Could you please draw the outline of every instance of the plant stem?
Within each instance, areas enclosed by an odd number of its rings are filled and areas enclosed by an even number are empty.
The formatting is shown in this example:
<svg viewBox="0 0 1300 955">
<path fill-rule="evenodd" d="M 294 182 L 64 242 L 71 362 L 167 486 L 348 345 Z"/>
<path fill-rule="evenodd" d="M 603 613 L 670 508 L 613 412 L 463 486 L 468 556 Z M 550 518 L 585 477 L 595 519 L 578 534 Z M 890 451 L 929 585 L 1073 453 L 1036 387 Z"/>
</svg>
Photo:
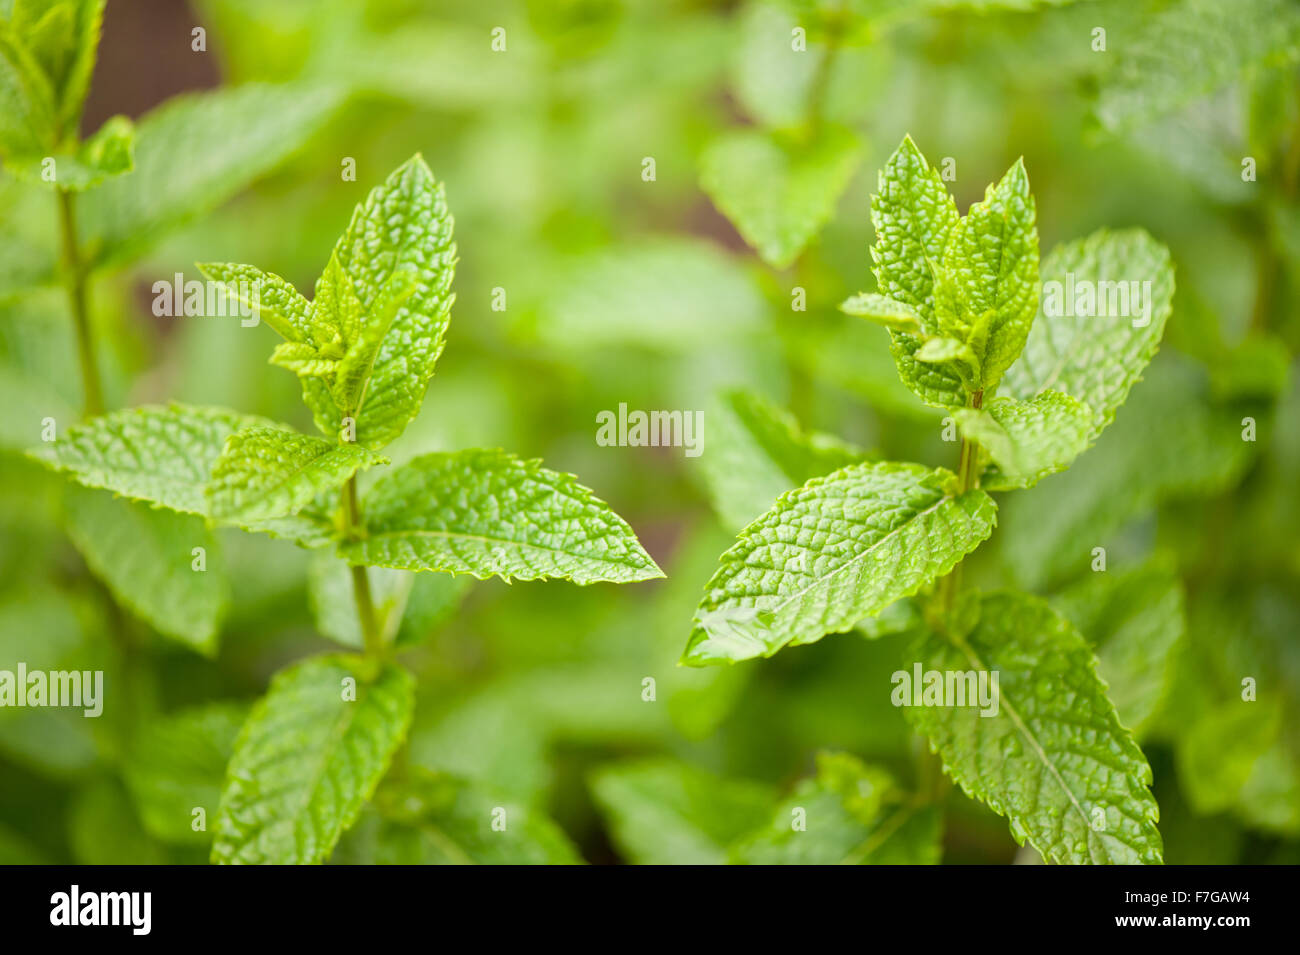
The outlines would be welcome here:
<svg viewBox="0 0 1300 955">
<path fill-rule="evenodd" d="M 366 566 L 352 564 L 351 571 L 355 602 L 366 655 L 372 658 L 377 658 L 383 654 L 382 637 L 379 628 Z M 345 537 L 352 538 L 359 536 L 364 527 L 358 500 L 355 474 L 345 484 L 343 492 L 343 507 L 345 519 Z"/>
<path fill-rule="evenodd" d="M 84 404 L 84 416 L 91 417 L 102 414 L 105 409 L 102 387 L 95 358 L 91 327 L 87 305 L 87 279 L 85 263 L 81 259 L 78 239 L 73 193 L 58 188 L 59 217 L 68 295 L 76 329 L 78 354 L 83 386 Z"/>
<path fill-rule="evenodd" d="M 980 475 L 978 447 L 963 437 L 961 443 L 958 473 L 958 493 L 962 494 L 977 487 Z M 945 614 L 954 608 L 961 584 L 962 562 L 958 562 L 947 576 L 940 581 L 935 593 L 936 609 Z M 971 397 L 970 407 L 978 410 L 982 407 L 983 391 L 977 391 Z"/>
</svg>

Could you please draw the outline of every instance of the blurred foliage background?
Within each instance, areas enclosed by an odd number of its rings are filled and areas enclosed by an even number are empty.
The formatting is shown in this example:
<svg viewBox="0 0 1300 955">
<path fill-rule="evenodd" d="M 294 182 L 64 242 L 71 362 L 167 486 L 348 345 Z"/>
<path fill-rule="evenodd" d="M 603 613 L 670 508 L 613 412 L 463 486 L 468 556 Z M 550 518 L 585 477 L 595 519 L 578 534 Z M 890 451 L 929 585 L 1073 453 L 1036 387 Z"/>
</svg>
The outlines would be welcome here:
<svg viewBox="0 0 1300 955">
<path fill-rule="evenodd" d="M 889 700 L 892 642 L 840 634 L 758 664 L 693 671 L 675 666 L 701 589 L 738 524 L 708 450 L 726 414 L 716 396 L 740 386 L 886 458 L 955 466 L 937 416 L 898 383 L 884 333 L 835 311 L 848 294 L 871 289 L 869 199 L 875 171 L 908 132 L 933 161 L 955 159 L 954 191 L 963 210 L 1021 154 L 1037 200 L 1042 250 L 1102 227 L 1142 226 L 1171 248 L 1178 266 L 1175 308 L 1160 354 L 1110 430 L 1071 470 L 1005 502 L 998 533 L 968 564 L 976 586 L 1018 585 L 1052 597 L 1098 647 L 1113 695 L 1152 763 L 1168 862 L 1300 862 L 1300 391 L 1297 387 L 1300 269 L 1300 13 L 1292 2 L 809 0 L 710 3 L 655 0 L 111 0 L 83 129 L 121 112 L 138 122 L 137 168 L 82 221 L 98 267 L 90 295 L 109 407 L 174 400 L 227 406 L 312 428 L 293 377 L 265 364 L 273 334 L 228 318 L 154 317 L 152 285 L 203 261 L 255 262 L 307 290 L 364 192 L 417 150 L 446 184 L 460 255 L 450 337 L 420 416 L 390 451 L 396 464 L 424 451 L 500 445 L 577 475 L 630 521 L 669 579 L 636 587 L 477 583 L 412 623 L 420 702 L 404 761 L 457 776 L 554 819 L 587 861 L 722 861 L 727 843 L 813 772 L 818 751 L 844 750 L 911 783 L 919 745 Z M 169 628 L 130 608 L 164 586 L 143 566 L 88 539 L 74 491 L 21 453 L 39 442 L 41 418 L 75 421 L 82 401 L 50 192 L 0 177 L 0 666 L 97 666 L 107 671 L 108 707 L 99 721 L 57 710 L 0 711 L 0 861 L 203 862 L 206 836 L 164 819 L 167 804 L 212 806 L 241 713 L 280 665 L 331 646 L 314 625 L 313 555 L 281 541 L 220 531 L 201 601 Z M 711 147 L 745 129 L 787 145 L 825 190 L 826 222 L 777 269 L 752 250 L 701 187 Z M 624 403 L 638 409 L 706 409 L 702 458 L 671 448 L 597 447 L 596 414 Z M 950 794 L 940 858 L 947 863 L 1034 861 L 992 813 Z M 850 145 L 818 158 L 818 129 L 846 129 Z M 364 860 L 366 820 L 335 858 Z M 1258 703 L 1240 705 L 1242 678 L 1258 681 Z M 1108 573 L 1088 569 L 1095 546 L 1108 548 Z M 185 639 L 209 617 L 217 640 Z M 795 26 L 807 30 L 807 51 L 790 49 Z M 505 27 L 506 51 L 492 51 L 492 28 Z M 1243 418 L 1257 421 L 1257 441 L 1242 441 Z M 194 27 L 206 29 L 206 51 L 192 50 Z"/>
</svg>

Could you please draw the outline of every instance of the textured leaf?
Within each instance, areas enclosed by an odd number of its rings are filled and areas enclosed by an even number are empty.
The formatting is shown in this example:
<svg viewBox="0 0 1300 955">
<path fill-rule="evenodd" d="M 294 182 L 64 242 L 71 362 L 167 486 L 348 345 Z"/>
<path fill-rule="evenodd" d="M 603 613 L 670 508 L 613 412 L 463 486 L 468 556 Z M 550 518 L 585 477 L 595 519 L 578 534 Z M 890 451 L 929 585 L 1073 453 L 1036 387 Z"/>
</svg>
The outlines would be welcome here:
<svg viewBox="0 0 1300 955">
<path fill-rule="evenodd" d="M 896 301 L 874 293 L 860 293 L 841 303 L 840 310 L 849 315 L 865 318 L 893 330 L 919 334 L 921 329 L 921 319 L 915 308 L 903 302 Z"/>
<path fill-rule="evenodd" d="M 102 491 L 72 486 L 66 497 L 67 532 L 95 575 L 106 583 L 118 602 L 165 635 L 209 657 L 215 654 L 219 627 L 230 603 L 230 590 L 220 558 L 220 549 L 204 521 L 194 515 L 153 508 L 139 502 L 116 498 Z M 194 570 L 195 548 L 203 549 L 205 571 Z"/>
<path fill-rule="evenodd" d="M 1159 708 L 1172 683 L 1174 655 L 1186 628 L 1182 587 L 1172 570 L 1157 563 L 1132 570 L 1091 574 L 1052 600 L 1053 605 L 1098 651 L 1098 673 L 1106 683 L 1122 723 L 1141 738 L 1144 729 Z"/>
<path fill-rule="evenodd" d="M 362 370 L 368 380 L 363 413 L 356 412 L 356 443 L 376 450 L 396 438 L 418 412 L 443 345 L 453 299 L 451 287 L 457 251 L 452 240 L 453 221 L 446 203 L 443 184 L 437 182 L 419 154 L 394 171 L 382 185 L 374 188 L 354 213 L 351 222 L 335 247 L 332 260 L 350 282 L 366 325 L 386 324 L 377 352 L 371 352 Z M 342 407 L 326 382 L 313 378 L 303 379 L 304 396 L 323 434 L 338 435 L 343 415 L 356 410 Z"/>
<path fill-rule="evenodd" d="M 713 505 L 728 525 L 739 529 L 764 512 L 781 494 L 812 479 L 864 458 L 864 451 L 821 432 L 804 432 L 792 416 L 752 393 L 733 391 L 719 397 L 709 414 L 710 436 L 708 452 L 700 460 Z"/>
<path fill-rule="evenodd" d="M 241 303 L 255 308 L 258 316 L 289 342 L 307 342 L 311 341 L 312 304 L 295 289 L 292 284 L 274 273 L 266 273 L 252 266 L 226 263 L 199 263 L 198 268 L 208 279 L 224 284 L 227 294 Z"/>
<path fill-rule="evenodd" d="M 216 519 L 250 523 L 291 516 L 306 508 L 321 494 L 339 488 L 358 471 L 387 462 L 386 458 L 355 445 L 333 443 L 323 439 L 275 428 L 249 428 L 231 435 L 213 468 L 206 490 L 210 515 Z"/>
<path fill-rule="evenodd" d="M 1044 260 L 1042 268 L 1043 301 L 1019 360 L 1006 372 L 1004 392 L 1025 401 L 1045 390 L 1060 390 L 1089 406 L 1094 413 L 1093 439 L 1109 424 L 1156 351 L 1172 308 L 1174 277 L 1169 251 L 1141 230 L 1102 231 L 1058 247 Z M 1095 312 L 1100 312 L 1104 301 L 1106 314 L 1077 314 L 1081 298 L 1090 287 L 1095 295 Z M 1124 283 L 1125 291 L 1140 282 L 1142 311 L 1139 315 L 1135 298 L 1103 283 Z M 1058 283 L 1055 300 L 1048 283 Z"/>
<path fill-rule="evenodd" d="M 783 495 L 767 513 L 745 528 L 736 544 L 724 554 L 698 608 L 682 662 L 694 666 L 771 655 L 784 646 L 815 642 L 828 633 L 841 632 L 942 576 L 992 533 L 997 508 L 987 494 L 978 490 L 951 497 L 955 479 L 950 472 L 903 464 L 853 464 Z"/>
<path fill-rule="evenodd" d="M 914 659 L 928 672 L 998 671 L 998 713 L 984 717 L 980 706 L 907 706 L 904 712 L 944 761 L 945 769 L 967 793 L 1008 818 L 1018 843 L 1029 842 L 1051 863 L 1160 863 L 1162 842 L 1155 825 L 1159 810 L 1150 792 L 1151 771 L 1140 749 L 1120 721 L 1096 672 L 1096 660 L 1083 638 L 1045 603 L 1026 594 L 990 594 L 980 600 L 978 621 L 966 636 L 931 633 L 917 640 Z"/>
<path fill-rule="evenodd" d="M 143 825 L 152 836 L 168 843 L 207 845 L 212 837 L 207 828 L 195 831 L 193 810 L 203 808 L 206 819 L 215 819 L 224 776 L 238 734 L 248 712 L 243 704 L 217 703 L 195 707 L 149 721 L 132 741 L 125 763 L 124 776 Z"/>
<path fill-rule="evenodd" d="M 324 861 L 375 790 L 408 728 L 413 707 L 414 679 L 395 663 L 382 664 L 377 673 L 370 673 L 368 662 L 355 657 L 327 656 L 301 662 L 277 674 L 267 695 L 256 705 L 240 733 L 227 773 L 214 829 L 213 863 L 309 864 Z"/>
<path fill-rule="evenodd" d="M 879 293 L 916 309 L 924 335 L 940 334 L 935 312 L 933 262 L 941 262 L 950 237 L 960 218 L 955 202 L 937 172 L 929 164 L 908 136 L 879 173 L 877 192 L 871 199 L 871 216 L 877 239 L 870 249 Z M 966 404 L 962 380 L 949 368 L 918 363 L 912 356 L 921 346 L 921 337 L 891 329 L 891 348 L 902 379 L 924 402 L 939 407 L 957 407 Z"/>
<path fill-rule="evenodd" d="M 418 771 L 409 778 L 383 788 L 376 798 L 377 813 L 367 830 L 356 833 L 363 861 L 379 864 L 484 864 L 535 865 L 580 864 L 583 859 L 563 831 L 536 808 L 519 804 L 492 791 L 445 774 Z"/>
<path fill-rule="evenodd" d="M 632 529 L 572 476 L 547 470 L 537 460 L 525 461 L 497 449 L 423 455 L 381 479 L 365 498 L 364 515 L 368 536 L 340 546 L 340 555 L 353 563 L 410 570 L 437 570 L 471 574 L 483 580 L 495 574 L 506 580 L 560 577 L 582 584 L 600 581 L 629 582 L 661 577 L 662 573 L 637 541 Z"/>
<path fill-rule="evenodd" d="M 629 863 L 653 865 L 702 865 L 726 863 L 728 844 L 768 820 L 774 793 L 765 785 L 746 781 L 721 779 L 690 765 L 669 759 L 657 758 L 607 765 L 595 772 L 589 782 L 595 801 L 609 820 L 613 839 Z"/>
<path fill-rule="evenodd" d="M 111 180 L 87 195 L 78 210 L 85 245 L 95 266 L 118 264 L 143 252 L 163 234 L 220 205 L 284 161 L 321 128 L 342 101 L 337 91 L 322 87 L 250 85 L 176 96 L 141 119 L 136 128 L 135 173 Z"/>
<path fill-rule="evenodd" d="M 1119 49 L 1114 67 L 1102 75 L 1097 112 L 1104 125 L 1117 130 L 1132 127 L 1263 69 L 1292 65 L 1300 60 L 1300 11 L 1288 0 L 1238 0 L 1230 5 L 1213 0 L 1184 0 L 1157 12 Z"/>
<path fill-rule="evenodd" d="M 776 268 L 788 268 L 830 218 L 860 159 L 861 147 L 857 137 L 847 128 L 824 125 L 808 138 L 743 129 L 726 133 L 707 148 L 701 160 L 701 187 L 765 262 Z"/>
<path fill-rule="evenodd" d="M 986 451 L 996 468 L 981 477 L 981 486 L 992 491 L 1030 487 L 1046 476 L 1063 470 L 1087 448 L 1093 421 L 1092 412 L 1086 405 L 1060 392 L 1047 391 L 1026 402 L 1004 397 L 994 398 L 983 410 L 957 409 L 953 414 L 963 436 L 976 442 Z"/>
<path fill-rule="evenodd" d="M 373 600 L 385 642 L 401 646 L 415 645 L 427 638 L 430 632 L 454 613 L 471 584 L 468 577 L 437 573 L 416 573 L 374 567 L 365 569 L 370 579 Z M 347 564 L 330 553 L 321 552 L 313 560 L 308 581 L 308 593 L 317 628 L 325 636 L 347 647 L 361 649 L 363 645 L 350 570 Z"/>
<path fill-rule="evenodd" d="M 935 283 L 936 318 L 940 334 L 961 341 L 974 352 L 979 367 L 978 390 L 993 391 L 1004 373 L 1020 353 L 1035 314 L 1038 276 L 1038 245 L 1034 203 L 1023 161 L 1017 161 L 998 184 L 987 188 L 984 200 L 973 205 L 951 232 L 942 260 L 943 281 Z"/>
<path fill-rule="evenodd" d="M 239 429 L 270 425 L 266 420 L 218 408 L 189 406 L 176 403 L 166 406 L 147 406 L 115 412 L 68 428 L 62 439 L 30 453 L 88 487 L 109 489 L 120 495 L 178 511 L 202 515 L 206 513 L 204 488 L 229 436 Z"/>
<path fill-rule="evenodd" d="M 766 825 L 734 845 L 731 860 L 744 864 L 781 865 L 890 864 L 937 864 L 940 860 L 942 819 L 938 807 L 917 806 L 905 800 L 889 774 L 845 754 L 821 753 L 817 756 L 818 772 L 814 779 L 804 780 L 778 808 Z M 804 828 L 795 828 L 796 817 Z"/>
</svg>

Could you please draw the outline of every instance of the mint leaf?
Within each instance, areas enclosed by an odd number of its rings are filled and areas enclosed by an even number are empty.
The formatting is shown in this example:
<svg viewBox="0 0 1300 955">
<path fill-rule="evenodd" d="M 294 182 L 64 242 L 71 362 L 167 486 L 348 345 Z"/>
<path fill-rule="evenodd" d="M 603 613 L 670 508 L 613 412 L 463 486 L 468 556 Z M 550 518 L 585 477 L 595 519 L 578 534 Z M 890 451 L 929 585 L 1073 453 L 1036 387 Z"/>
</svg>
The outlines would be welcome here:
<svg viewBox="0 0 1300 955">
<path fill-rule="evenodd" d="M 111 413 L 68 428 L 60 440 L 29 453 L 88 487 L 109 489 L 122 496 L 187 513 L 206 515 L 207 507 L 204 492 L 212 467 L 221 455 L 227 438 L 239 429 L 269 425 L 266 420 L 219 408 L 190 406 L 174 403 L 168 406 L 146 406 Z"/>
<path fill-rule="evenodd" d="M 322 862 L 374 792 L 407 730 L 413 707 L 414 681 L 409 673 L 394 663 L 376 664 L 351 656 L 326 656 L 298 663 L 276 675 L 266 696 L 257 703 L 239 735 L 227 773 L 214 828 L 213 863 L 308 864 Z"/>
<path fill-rule="evenodd" d="M 418 644 L 426 639 L 432 630 L 453 614 L 471 585 L 469 577 L 438 573 L 417 573 L 370 566 L 364 570 L 370 578 L 372 596 L 384 641 L 400 647 Z M 321 634 L 347 647 L 361 649 L 363 644 L 349 566 L 330 553 L 322 552 L 314 556 L 308 579 L 308 595 L 316 625 Z"/>
<path fill-rule="evenodd" d="M 1087 448 L 1093 421 L 1092 411 L 1084 404 L 1060 392 L 1046 391 L 1025 403 L 1008 397 L 995 397 L 983 410 L 955 409 L 953 415 L 963 436 L 978 443 L 996 467 L 981 477 L 980 485 L 990 491 L 1031 487 L 1044 477 L 1063 470 Z"/>
<path fill-rule="evenodd" d="M 143 825 L 150 835 L 165 842 L 186 845 L 208 845 L 212 837 L 206 826 L 196 831 L 194 809 L 203 809 L 206 821 L 216 818 L 225 770 L 234 748 L 235 741 L 247 715 L 247 706 L 235 703 L 218 703 L 201 705 L 149 720 L 132 739 L 122 771 Z"/>
<path fill-rule="evenodd" d="M 341 102 L 339 92 L 330 88 L 296 85 L 275 86 L 252 84 L 178 96 L 142 117 L 136 127 L 135 174 L 110 180 L 87 195 L 78 210 L 85 246 L 90 252 L 92 265 L 98 267 L 124 263 L 144 252 L 163 235 L 221 204 L 279 165 L 319 131 Z"/>
<path fill-rule="evenodd" d="M 952 229 L 942 259 L 942 281 L 936 281 L 934 292 L 938 333 L 959 340 L 973 351 L 978 362 L 977 390 L 994 391 L 1003 374 L 1021 352 L 1035 314 L 1038 276 L 1038 245 L 1034 205 L 1022 159 L 1016 162 L 997 185 L 988 187 L 986 193 Z"/>
<path fill-rule="evenodd" d="M 662 573 L 638 542 L 631 528 L 571 475 L 546 470 L 537 460 L 525 461 L 501 450 L 474 450 L 423 455 L 381 479 L 367 495 L 363 507 L 368 536 L 339 546 L 339 554 L 351 563 L 411 570 L 434 570 L 471 574 L 481 579 L 496 575 L 505 580 L 559 577 L 583 584 L 600 581 L 629 582 L 662 577 Z"/>
<path fill-rule="evenodd" d="M 802 136 L 746 130 L 728 132 L 707 147 L 701 159 L 701 187 L 766 263 L 780 270 L 790 266 L 831 216 L 860 159 L 861 145 L 851 129 L 823 124 L 813 134 Z"/>
<path fill-rule="evenodd" d="M 266 273 L 252 266 L 227 263 L 199 263 L 197 267 L 208 278 L 224 285 L 227 294 L 241 303 L 257 309 L 258 316 L 289 343 L 302 343 L 311 342 L 312 303 L 302 296 L 292 284 L 274 273 Z"/>
<path fill-rule="evenodd" d="M 985 492 L 976 490 L 954 497 L 950 491 L 956 480 L 950 472 L 901 463 L 852 464 L 783 495 L 767 513 L 745 528 L 736 544 L 724 554 L 698 608 L 682 662 L 694 666 L 771 655 L 784 646 L 816 642 L 828 633 L 843 632 L 941 576 L 992 533 L 997 508 Z"/>
<path fill-rule="evenodd" d="M 215 540 L 202 518 L 113 497 L 102 491 L 75 486 L 69 487 L 65 502 L 67 532 L 93 572 L 108 585 L 116 600 L 163 634 L 208 657 L 215 656 L 219 627 L 230 603 L 230 591 Z M 205 571 L 194 570 L 195 548 L 202 548 Z"/>
<path fill-rule="evenodd" d="M 633 864 L 660 865 L 715 865 L 727 862 L 727 846 L 740 836 L 765 823 L 775 794 L 765 785 L 746 781 L 723 779 L 685 763 L 665 758 L 652 758 L 603 766 L 590 776 L 589 785 L 597 805 L 609 821 L 612 835 L 623 856 Z"/>
<path fill-rule="evenodd" d="M 1019 360 L 1008 369 L 1004 381 L 1005 393 L 1025 401 L 1045 390 L 1063 391 L 1089 406 L 1095 415 L 1090 441 L 1109 425 L 1157 349 L 1172 307 L 1175 275 L 1168 250 L 1140 229 L 1119 232 L 1099 231 L 1084 239 L 1057 246 L 1042 265 L 1043 300 Z"/>
<path fill-rule="evenodd" d="M 30 155 L 47 150 L 53 142 L 57 120 L 57 110 L 54 91 L 39 64 L 9 24 L 0 23 L 0 153 Z"/>
<path fill-rule="evenodd" d="M 231 435 L 213 468 L 206 490 L 210 515 L 215 519 L 248 523 L 291 516 L 309 505 L 321 494 L 339 488 L 358 471 L 380 464 L 387 463 L 388 459 L 355 445 L 331 443 L 322 439 L 275 428 L 248 428 Z"/>
<path fill-rule="evenodd" d="M 938 807 L 918 805 L 906 799 L 889 773 L 844 753 L 817 753 L 817 776 L 800 782 L 794 793 L 781 803 L 765 825 L 738 842 L 731 851 L 731 861 L 743 864 L 774 865 L 902 864 L 938 864 L 941 854 L 942 817 Z M 794 827 L 798 817 L 803 828 Z"/>
<path fill-rule="evenodd" d="M 81 192 L 94 188 L 109 178 L 131 172 L 134 167 L 134 128 L 130 120 L 123 116 L 115 116 L 105 122 L 94 135 L 82 143 L 72 152 L 57 151 L 51 154 L 16 155 L 6 161 L 6 167 L 18 177 L 38 186 L 70 192 Z M 46 160 L 53 161 L 53 179 L 47 179 L 45 173 Z"/>
<path fill-rule="evenodd" d="M 707 417 L 710 433 L 708 452 L 700 460 L 713 505 L 728 525 L 741 528 L 767 509 L 781 494 L 809 480 L 865 458 L 864 451 L 821 432 L 804 432 L 792 416 L 754 394 L 736 390 L 719 396 Z"/>
<path fill-rule="evenodd" d="M 355 210 L 351 222 L 337 244 L 319 292 L 326 292 L 324 302 L 316 306 L 333 312 L 329 315 L 313 315 L 314 333 L 331 320 L 342 335 L 350 322 L 364 322 L 357 339 L 344 340 L 344 349 L 357 342 L 351 365 L 340 367 L 343 392 L 334 394 L 328 382 L 309 377 L 303 380 L 304 396 L 322 433 L 338 435 L 344 415 L 356 417 L 356 443 L 376 450 L 398 437 L 419 410 L 449 325 L 456 250 L 452 238 L 453 219 L 447 208 L 443 184 L 437 182 L 419 154 L 402 165 Z M 359 402 L 361 388 L 365 389 L 364 414 L 356 407 L 342 407 L 354 398 Z M 351 308 L 356 314 L 347 320 L 339 316 L 338 308 Z M 355 304 L 346 304 L 348 294 L 355 295 Z"/>
<path fill-rule="evenodd" d="M 840 310 L 846 314 L 867 319 L 890 329 L 916 335 L 921 333 L 921 318 L 916 309 L 904 302 L 900 302 L 875 293 L 859 293 L 840 304 Z"/>
<path fill-rule="evenodd" d="M 1044 602 L 1024 594 L 1004 593 L 980 597 L 978 621 L 967 635 L 931 633 L 920 636 L 912 650 L 923 670 L 953 673 L 996 671 L 999 676 L 996 716 L 977 706 L 911 705 L 904 712 L 942 758 L 947 771 L 967 794 L 1008 818 L 1017 843 L 1030 842 L 1050 863 L 1160 863 L 1162 841 L 1156 829 L 1159 810 L 1150 792 L 1151 770 L 1131 734 L 1122 726 L 1096 670 L 1096 659 L 1079 633 Z"/>
<path fill-rule="evenodd" d="M 366 863 L 410 865 L 459 864 L 561 865 L 582 863 L 581 855 L 560 827 L 533 806 L 523 805 L 483 786 L 445 774 L 416 769 L 409 778 L 385 785 L 376 797 L 376 812 L 349 842 L 349 848 Z M 493 827 L 496 820 L 504 821 L 504 829 Z"/>
</svg>

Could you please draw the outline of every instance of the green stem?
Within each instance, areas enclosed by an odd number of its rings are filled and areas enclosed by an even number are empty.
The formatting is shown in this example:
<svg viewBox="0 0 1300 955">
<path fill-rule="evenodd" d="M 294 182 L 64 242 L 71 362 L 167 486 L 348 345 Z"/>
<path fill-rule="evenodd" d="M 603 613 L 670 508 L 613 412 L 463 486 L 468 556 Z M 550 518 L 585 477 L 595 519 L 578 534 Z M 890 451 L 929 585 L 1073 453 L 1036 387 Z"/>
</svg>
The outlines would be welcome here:
<svg viewBox="0 0 1300 955">
<path fill-rule="evenodd" d="M 978 446 L 963 437 L 961 444 L 958 473 L 958 493 L 963 494 L 978 487 L 980 474 Z M 947 576 L 940 581 L 935 593 L 936 608 L 945 615 L 954 608 L 961 584 L 962 562 L 958 562 Z M 972 394 L 970 406 L 978 411 L 982 406 L 983 392 L 979 391 Z"/>
<path fill-rule="evenodd" d="M 355 600 L 366 657 L 377 658 L 383 654 L 382 636 L 379 627 L 366 566 L 352 564 L 351 571 Z M 359 536 L 364 527 L 357 495 L 355 474 L 345 484 L 343 492 L 343 507 L 345 519 L 345 537 L 352 538 Z"/>
<path fill-rule="evenodd" d="M 87 269 L 80 255 L 73 194 L 60 188 L 58 196 L 63 254 L 68 295 L 76 329 L 78 354 L 83 387 L 85 417 L 92 417 L 102 414 L 105 409 L 102 387 L 95 356 L 87 303 Z"/>
<path fill-rule="evenodd" d="M 809 89 L 807 112 L 809 127 L 815 130 L 820 127 L 823 119 L 831 75 L 839 50 L 839 35 L 837 31 L 827 38 L 824 52 L 818 64 Z"/>
</svg>

